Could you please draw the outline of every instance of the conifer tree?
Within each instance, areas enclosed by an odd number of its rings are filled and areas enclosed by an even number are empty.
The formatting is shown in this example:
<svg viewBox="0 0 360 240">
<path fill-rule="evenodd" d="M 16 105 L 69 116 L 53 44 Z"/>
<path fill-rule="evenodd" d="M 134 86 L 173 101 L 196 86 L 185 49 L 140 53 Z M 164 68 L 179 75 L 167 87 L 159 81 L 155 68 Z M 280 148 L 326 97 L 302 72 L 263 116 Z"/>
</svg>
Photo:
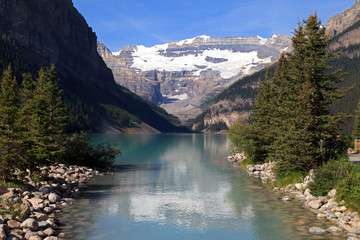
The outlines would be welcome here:
<svg viewBox="0 0 360 240">
<path fill-rule="evenodd" d="M 59 155 L 63 150 L 64 135 L 63 134 L 66 116 L 64 108 L 61 99 L 61 95 L 62 91 L 58 89 L 57 79 L 54 64 L 50 68 L 45 70 L 42 67 L 38 73 L 39 75 L 35 83 L 35 87 L 32 98 L 30 102 L 30 108 L 32 113 L 30 127 L 31 138 L 35 144 L 32 154 L 35 157 L 37 165 L 49 163 L 57 161 Z"/>
<path fill-rule="evenodd" d="M 2 180 L 6 180 L 10 179 L 13 172 L 23 164 L 23 141 L 22 118 L 20 111 L 20 100 L 18 92 L 18 86 L 15 77 L 12 77 L 12 69 L 9 67 L 4 71 L 1 83 L 0 96 L 0 177 Z"/>
<path fill-rule="evenodd" d="M 306 20 L 299 24 L 292 39 L 293 52 L 288 55 L 288 66 L 286 70 L 286 76 L 281 84 L 283 85 L 281 100 L 278 111 L 282 116 L 281 125 L 277 132 L 278 137 L 274 143 L 275 151 L 280 160 L 278 166 L 282 172 L 295 171 L 306 171 L 320 164 L 334 155 L 332 138 L 336 133 L 337 129 L 337 125 L 343 117 L 343 115 L 333 115 L 329 110 L 331 103 L 335 100 L 343 96 L 346 89 L 338 89 L 334 86 L 343 80 L 341 70 L 338 70 L 328 73 L 332 69 L 327 64 L 328 60 L 337 54 L 330 52 L 327 49 L 331 39 L 325 33 L 325 28 L 322 26 L 315 13 Z M 325 149 L 320 143 L 324 138 L 328 144 Z"/>
<path fill-rule="evenodd" d="M 259 79 L 258 92 L 256 96 L 254 105 L 253 106 L 253 110 L 250 116 L 251 127 L 250 129 L 253 140 L 254 146 L 254 150 L 252 158 L 254 162 L 263 161 L 268 157 L 268 152 L 271 145 L 274 140 L 272 134 L 272 127 L 271 123 L 273 115 L 274 99 L 275 95 L 273 86 L 272 81 L 269 77 L 269 71 L 267 70 L 264 80 Z"/>
<path fill-rule="evenodd" d="M 359 139 L 360 137 L 360 102 L 359 100 L 357 107 L 357 109 L 355 113 L 355 122 L 354 126 L 353 133 L 354 138 Z"/>
</svg>

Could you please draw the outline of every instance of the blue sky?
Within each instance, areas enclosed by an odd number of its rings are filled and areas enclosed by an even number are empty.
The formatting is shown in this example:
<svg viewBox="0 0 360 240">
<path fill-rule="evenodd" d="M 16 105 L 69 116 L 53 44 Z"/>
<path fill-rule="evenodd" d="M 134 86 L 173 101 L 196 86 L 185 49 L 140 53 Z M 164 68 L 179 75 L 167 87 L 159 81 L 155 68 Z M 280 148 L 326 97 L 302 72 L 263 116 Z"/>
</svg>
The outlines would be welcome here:
<svg viewBox="0 0 360 240">
<path fill-rule="evenodd" d="M 324 25 L 328 18 L 353 6 L 354 0 L 234 0 L 73 0 L 75 6 L 84 17 L 96 33 L 99 41 L 103 42 L 111 51 L 116 51 L 125 46 L 134 44 L 139 45 L 151 46 L 171 41 L 177 41 L 201 35 L 207 35 L 212 37 L 243 36 L 249 37 L 258 35 L 266 38 L 276 33 L 291 35 L 293 29 L 297 27 L 297 23 L 307 17 L 316 10 Z"/>
</svg>

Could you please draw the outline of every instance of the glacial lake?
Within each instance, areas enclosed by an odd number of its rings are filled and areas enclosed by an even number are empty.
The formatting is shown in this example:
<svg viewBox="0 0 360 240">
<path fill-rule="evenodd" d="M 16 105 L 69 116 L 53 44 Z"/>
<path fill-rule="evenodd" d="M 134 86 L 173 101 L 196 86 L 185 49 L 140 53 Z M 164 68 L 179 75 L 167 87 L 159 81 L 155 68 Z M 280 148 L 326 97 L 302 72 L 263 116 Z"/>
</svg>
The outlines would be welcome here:
<svg viewBox="0 0 360 240">
<path fill-rule="evenodd" d="M 226 160 L 231 143 L 225 135 L 195 134 L 93 134 L 94 142 L 120 143 L 122 154 L 116 161 L 114 174 L 95 178 L 87 184 L 89 188 L 73 204 L 68 206 L 58 215 L 62 223 L 67 224 L 61 227 L 61 231 L 67 233 L 67 239 L 100 240 L 104 239 L 125 240 L 226 240 L 257 239 L 261 240 L 334 239 L 346 239 L 346 235 L 318 234 L 309 233 L 308 229 L 313 226 L 326 228 L 335 224 L 324 220 L 319 222 L 313 212 L 302 207 L 303 203 L 297 201 L 281 202 L 282 195 L 274 192 L 268 187 L 263 185 L 259 180 L 249 176 Z"/>
</svg>

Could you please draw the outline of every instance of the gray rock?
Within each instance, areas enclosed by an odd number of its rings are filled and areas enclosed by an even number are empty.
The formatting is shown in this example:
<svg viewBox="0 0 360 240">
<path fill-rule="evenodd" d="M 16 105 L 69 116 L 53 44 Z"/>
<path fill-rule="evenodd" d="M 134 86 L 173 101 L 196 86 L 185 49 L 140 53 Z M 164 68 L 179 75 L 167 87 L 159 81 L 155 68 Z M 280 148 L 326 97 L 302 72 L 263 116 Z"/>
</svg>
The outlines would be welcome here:
<svg viewBox="0 0 360 240">
<path fill-rule="evenodd" d="M 50 193 L 48 197 L 48 199 L 51 203 L 55 203 L 60 201 L 61 200 L 60 196 L 55 193 Z"/>
<path fill-rule="evenodd" d="M 324 233 L 327 231 L 323 229 L 318 227 L 312 227 L 308 230 L 312 233 Z"/>
<path fill-rule="evenodd" d="M 58 240 L 58 237 L 53 236 L 49 236 L 44 239 L 45 240 Z"/>
<path fill-rule="evenodd" d="M 352 212 L 351 215 L 352 219 L 353 218 L 358 215 L 358 212 Z"/>
<path fill-rule="evenodd" d="M 41 192 L 44 194 L 48 194 L 50 192 L 50 188 L 48 187 L 40 187 L 39 190 Z"/>
<path fill-rule="evenodd" d="M 36 220 L 32 218 L 29 218 L 27 219 L 23 222 L 21 223 L 20 227 L 24 229 L 30 229 L 32 231 L 37 231 L 38 229 L 38 221 L 36 221 Z"/>
<path fill-rule="evenodd" d="M 61 174 L 63 174 L 67 171 L 63 168 L 57 168 L 56 171 Z"/>
<path fill-rule="evenodd" d="M 313 200 L 308 203 L 308 204 L 311 208 L 315 209 L 319 209 L 322 205 L 322 204 L 320 200 Z"/>
<path fill-rule="evenodd" d="M 44 221 L 40 221 L 39 224 L 39 229 L 42 229 L 43 230 L 49 227 L 50 225 L 48 222 Z"/>
<path fill-rule="evenodd" d="M 27 231 L 25 235 L 25 238 L 28 239 L 33 236 L 39 236 L 37 232 Z"/>
<path fill-rule="evenodd" d="M 328 194 L 327 194 L 330 198 L 334 198 L 336 195 L 336 191 L 337 193 L 336 189 L 332 189 L 331 192 L 330 190 Z"/>
<path fill-rule="evenodd" d="M 311 195 L 311 193 L 310 189 L 306 189 L 304 192 L 304 194 L 306 197 Z"/>
<path fill-rule="evenodd" d="M 319 218 L 325 218 L 327 216 L 325 214 L 321 213 L 320 213 L 316 216 Z"/>
<path fill-rule="evenodd" d="M 52 228 L 48 227 L 50 228 L 45 229 L 43 232 L 48 236 L 52 236 L 56 233 L 55 232 Z"/>
<path fill-rule="evenodd" d="M 36 236 L 32 236 L 27 240 L 43 240 L 43 238 L 37 235 Z"/>
<path fill-rule="evenodd" d="M 282 201 L 291 201 L 291 198 L 288 196 L 284 196 L 282 199 Z"/>
<path fill-rule="evenodd" d="M 347 240 L 360 240 L 358 238 L 354 237 L 348 237 Z"/>
<path fill-rule="evenodd" d="M 48 215 L 43 213 L 39 213 L 38 212 L 34 213 L 34 214 L 37 221 L 46 221 L 48 219 Z"/>
<path fill-rule="evenodd" d="M 10 220 L 6 222 L 8 223 L 6 224 L 10 227 L 9 228 L 13 229 L 17 229 L 20 228 L 20 222 L 19 222 L 15 220 Z"/>
<path fill-rule="evenodd" d="M 1 225 L 0 228 L 0 240 L 5 240 L 7 237 L 5 229 L 3 225 Z"/>
<path fill-rule="evenodd" d="M 329 232 L 342 232 L 343 230 L 342 229 L 335 226 L 332 226 L 327 229 Z"/>
</svg>

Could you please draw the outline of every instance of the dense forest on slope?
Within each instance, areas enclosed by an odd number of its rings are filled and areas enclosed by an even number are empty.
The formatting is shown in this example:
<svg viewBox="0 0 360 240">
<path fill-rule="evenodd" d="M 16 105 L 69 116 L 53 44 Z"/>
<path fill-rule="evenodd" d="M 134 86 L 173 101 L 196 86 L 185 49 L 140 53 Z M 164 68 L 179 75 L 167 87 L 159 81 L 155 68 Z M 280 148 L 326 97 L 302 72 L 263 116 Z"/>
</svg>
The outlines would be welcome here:
<svg viewBox="0 0 360 240">
<path fill-rule="evenodd" d="M 83 130 L 108 131 L 124 130 L 129 132 L 133 128 L 138 128 L 134 131 L 150 131 L 171 132 L 186 131 L 186 129 L 177 127 L 178 122 L 176 118 L 168 114 L 162 109 L 142 99 L 125 88 L 116 85 L 111 72 L 97 53 L 97 37 L 88 26 L 85 20 L 74 7 L 71 0 L 50 3 L 44 0 L 11 1 L 0 0 L 0 16 L 2 20 L 0 24 L 0 70 L 4 70 L 10 64 L 15 74 L 21 82 L 21 72 L 30 72 L 34 77 L 41 66 L 47 67 L 55 63 L 57 75 L 60 79 L 59 85 L 64 91 L 64 102 L 70 114 L 68 131 Z"/>
</svg>

